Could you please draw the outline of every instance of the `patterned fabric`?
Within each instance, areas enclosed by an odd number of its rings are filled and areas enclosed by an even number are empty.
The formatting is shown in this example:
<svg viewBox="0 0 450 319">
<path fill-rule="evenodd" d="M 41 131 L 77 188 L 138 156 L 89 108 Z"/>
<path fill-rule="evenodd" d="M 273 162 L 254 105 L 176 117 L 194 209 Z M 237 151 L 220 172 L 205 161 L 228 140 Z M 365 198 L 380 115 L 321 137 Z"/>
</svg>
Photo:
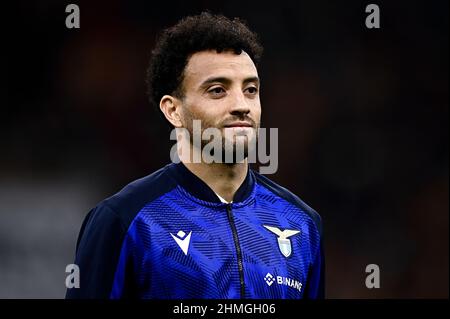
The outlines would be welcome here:
<svg viewBox="0 0 450 319">
<path fill-rule="evenodd" d="M 158 298 L 163 299 L 208 298 L 227 299 L 242 298 L 273 299 L 324 298 L 324 265 L 321 235 L 321 221 L 319 215 L 289 191 L 250 169 L 245 180 L 236 193 L 232 203 L 223 203 L 209 187 L 181 163 L 168 165 L 156 172 L 127 186 L 117 194 L 103 201 L 89 213 L 83 224 L 78 241 L 75 262 L 80 268 L 80 288 L 68 289 L 66 298 Z"/>
</svg>

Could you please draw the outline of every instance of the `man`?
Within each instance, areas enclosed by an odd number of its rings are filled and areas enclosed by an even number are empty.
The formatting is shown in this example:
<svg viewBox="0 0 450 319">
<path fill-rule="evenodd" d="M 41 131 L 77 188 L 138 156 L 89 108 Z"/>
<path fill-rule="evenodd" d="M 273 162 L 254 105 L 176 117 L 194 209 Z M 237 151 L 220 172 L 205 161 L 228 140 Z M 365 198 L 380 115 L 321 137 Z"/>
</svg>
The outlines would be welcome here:
<svg viewBox="0 0 450 319">
<path fill-rule="evenodd" d="M 80 287 L 68 289 L 66 298 L 221 298 L 320 298 L 324 296 L 324 264 L 321 233 L 321 221 L 319 215 L 292 193 L 263 176 L 249 169 L 247 158 L 259 127 L 261 111 L 259 96 L 260 83 L 256 66 L 263 51 L 255 36 L 240 20 L 203 13 L 182 19 L 177 25 L 164 31 L 153 53 L 148 78 L 150 97 L 173 127 L 186 129 L 190 135 L 180 140 L 180 162 L 170 164 L 148 176 L 133 182 L 113 196 L 103 201 L 88 214 L 82 226 L 77 244 L 75 264 L 80 268 Z M 202 141 L 200 146 L 193 144 L 194 120 L 201 121 L 203 133 L 207 128 L 219 130 L 224 145 L 231 145 L 231 155 L 237 154 L 237 145 L 244 143 L 244 157 L 232 162 L 212 161 L 193 162 L 194 154 L 199 154 L 207 141 Z M 224 147 L 224 154 L 230 151 Z"/>
</svg>

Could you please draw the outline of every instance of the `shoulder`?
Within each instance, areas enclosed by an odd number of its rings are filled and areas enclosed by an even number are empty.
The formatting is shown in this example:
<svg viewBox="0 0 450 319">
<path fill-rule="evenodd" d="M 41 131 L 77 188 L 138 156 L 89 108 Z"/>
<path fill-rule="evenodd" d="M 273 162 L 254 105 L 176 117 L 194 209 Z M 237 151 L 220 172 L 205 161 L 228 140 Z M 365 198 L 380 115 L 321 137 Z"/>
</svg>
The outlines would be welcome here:
<svg viewBox="0 0 450 319">
<path fill-rule="evenodd" d="M 312 208 L 308 205 L 296 195 L 286 188 L 276 183 L 267 177 L 256 172 L 252 171 L 256 179 L 257 183 L 265 188 L 272 193 L 278 197 L 283 199 L 295 206 L 307 214 L 312 219 L 316 226 L 321 236 L 322 234 L 322 223 L 321 216 Z"/>
<path fill-rule="evenodd" d="M 174 189 L 177 186 L 174 180 L 167 174 L 167 170 L 170 164 L 150 174 L 128 184 L 115 194 L 101 201 L 90 213 L 91 214 L 100 215 L 105 218 L 115 218 L 119 219 L 125 228 L 128 228 L 134 218 L 145 205 L 153 201 Z"/>
</svg>

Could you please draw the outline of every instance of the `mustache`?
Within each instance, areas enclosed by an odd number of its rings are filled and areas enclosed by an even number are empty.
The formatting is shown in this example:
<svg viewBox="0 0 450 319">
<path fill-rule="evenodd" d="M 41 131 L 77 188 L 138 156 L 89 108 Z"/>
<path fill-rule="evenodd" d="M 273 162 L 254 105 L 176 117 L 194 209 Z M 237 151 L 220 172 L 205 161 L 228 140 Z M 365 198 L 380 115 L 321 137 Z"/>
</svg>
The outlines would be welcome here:
<svg viewBox="0 0 450 319">
<path fill-rule="evenodd" d="M 240 122 L 245 122 L 252 126 L 250 127 L 257 128 L 257 124 L 256 121 L 249 117 L 243 117 L 245 118 L 239 117 L 241 118 L 233 118 L 227 119 L 220 123 L 219 126 L 220 127 L 224 127 L 229 126 L 235 123 Z"/>
</svg>

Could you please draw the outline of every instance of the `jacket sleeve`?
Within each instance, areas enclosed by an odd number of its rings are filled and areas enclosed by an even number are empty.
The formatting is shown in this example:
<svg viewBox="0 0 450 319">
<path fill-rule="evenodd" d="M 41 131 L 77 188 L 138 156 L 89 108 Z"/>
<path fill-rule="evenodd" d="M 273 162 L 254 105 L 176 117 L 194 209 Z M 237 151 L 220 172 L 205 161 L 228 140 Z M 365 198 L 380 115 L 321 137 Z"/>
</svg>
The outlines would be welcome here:
<svg viewBox="0 0 450 319">
<path fill-rule="evenodd" d="M 80 282 L 79 288 L 68 288 L 66 294 L 66 299 L 105 299 L 110 298 L 122 246 L 126 230 L 121 220 L 115 211 L 104 204 L 98 206 L 90 211 L 83 222 L 78 239 L 76 248 L 75 263 L 79 268 Z"/>
<path fill-rule="evenodd" d="M 321 239 L 315 259 L 309 270 L 307 285 L 305 291 L 305 296 L 304 294 L 305 299 L 325 299 L 325 267 L 324 252 L 323 248 L 322 239 Z"/>
</svg>

